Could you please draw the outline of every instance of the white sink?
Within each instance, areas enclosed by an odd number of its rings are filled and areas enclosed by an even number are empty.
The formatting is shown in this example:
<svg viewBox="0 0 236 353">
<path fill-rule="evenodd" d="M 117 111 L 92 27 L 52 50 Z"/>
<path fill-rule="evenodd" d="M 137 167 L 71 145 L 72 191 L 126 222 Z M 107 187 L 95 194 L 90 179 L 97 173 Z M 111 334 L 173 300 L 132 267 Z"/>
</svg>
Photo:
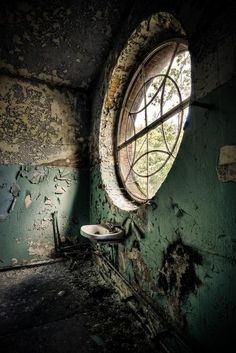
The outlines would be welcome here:
<svg viewBox="0 0 236 353">
<path fill-rule="evenodd" d="M 83 236 L 92 240 L 111 240 L 122 239 L 124 235 L 124 230 L 119 228 L 120 227 L 114 227 L 111 232 L 111 230 L 100 224 L 95 224 L 97 225 L 85 225 L 80 228 L 80 234 Z"/>
</svg>

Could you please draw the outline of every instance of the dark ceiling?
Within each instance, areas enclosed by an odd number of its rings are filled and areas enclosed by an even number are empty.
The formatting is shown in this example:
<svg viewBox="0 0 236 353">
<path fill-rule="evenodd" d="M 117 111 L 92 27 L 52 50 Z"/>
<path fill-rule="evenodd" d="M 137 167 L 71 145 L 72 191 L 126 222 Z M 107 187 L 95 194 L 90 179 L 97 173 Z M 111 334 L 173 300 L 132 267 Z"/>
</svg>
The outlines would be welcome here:
<svg viewBox="0 0 236 353">
<path fill-rule="evenodd" d="M 0 21 L 0 70 L 17 75 L 38 79 L 56 84 L 60 84 L 87 89 L 98 73 L 112 45 L 112 41 L 131 6 L 133 1 L 117 0 L 53 0 L 49 1 L 39 0 L 13 1 L 9 0 L 1 4 Z"/>
</svg>

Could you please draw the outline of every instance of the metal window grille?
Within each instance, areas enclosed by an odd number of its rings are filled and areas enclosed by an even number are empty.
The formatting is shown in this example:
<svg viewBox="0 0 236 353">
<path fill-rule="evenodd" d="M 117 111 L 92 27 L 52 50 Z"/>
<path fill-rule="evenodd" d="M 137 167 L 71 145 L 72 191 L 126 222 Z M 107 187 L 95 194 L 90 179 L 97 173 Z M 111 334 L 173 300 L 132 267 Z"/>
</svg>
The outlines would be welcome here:
<svg viewBox="0 0 236 353">
<path fill-rule="evenodd" d="M 125 189 L 131 197 L 133 199 L 139 202 L 145 202 L 153 197 L 165 179 L 173 163 L 179 148 L 183 133 L 183 125 L 187 115 L 191 89 L 191 76 L 190 57 L 186 43 L 177 40 L 168 42 L 157 48 L 149 54 L 139 67 L 129 85 L 124 101 L 122 110 L 119 119 L 116 149 L 116 157 L 119 176 Z"/>
</svg>

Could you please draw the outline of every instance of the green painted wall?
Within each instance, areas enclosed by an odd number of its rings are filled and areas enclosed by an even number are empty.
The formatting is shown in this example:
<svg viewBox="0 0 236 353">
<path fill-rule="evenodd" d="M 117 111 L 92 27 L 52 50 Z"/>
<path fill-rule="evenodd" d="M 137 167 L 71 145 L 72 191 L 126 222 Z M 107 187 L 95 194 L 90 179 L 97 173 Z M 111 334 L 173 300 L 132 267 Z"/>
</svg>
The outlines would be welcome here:
<svg viewBox="0 0 236 353">
<path fill-rule="evenodd" d="M 96 153 L 97 140 L 93 139 L 90 200 L 90 220 L 91 224 L 106 221 L 123 224 L 127 232 L 127 238 L 119 245 L 97 245 L 98 248 L 135 289 L 144 293 L 156 306 L 161 308 L 162 315 L 197 351 L 203 349 L 212 352 L 221 352 L 234 335 L 236 322 L 236 286 L 235 282 L 236 268 L 236 237 L 235 233 L 236 223 L 236 186 L 234 182 L 223 183 L 219 180 L 216 171 L 220 149 L 223 145 L 236 145 L 235 95 L 236 88 L 235 71 L 235 34 L 232 34 L 232 20 L 228 20 L 228 32 L 226 23 L 222 28 L 219 37 L 225 39 L 218 42 L 213 39 L 209 47 L 207 39 L 214 38 L 212 27 L 206 25 L 210 15 L 206 11 L 204 19 L 196 10 L 196 22 L 200 17 L 208 29 L 196 39 L 193 35 L 194 30 L 185 11 L 182 7 L 177 14 L 183 19 L 182 24 L 190 38 L 190 51 L 192 58 L 193 89 L 192 100 L 213 105 L 213 109 L 205 109 L 192 105 L 189 114 L 189 123 L 185 131 L 182 144 L 172 169 L 151 203 L 142 206 L 134 211 L 127 212 L 114 205 L 111 197 L 104 189 L 105 180 L 101 178 L 99 157 Z M 106 71 L 102 77 L 103 85 L 97 88 L 97 94 L 94 99 L 93 120 L 93 131 L 97 131 L 101 117 L 97 112 L 101 112 L 102 101 L 100 97 L 104 97 L 112 71 L 120 52 L 127 40 L 127 29 L 131 27 L 138 18 L 142 20 L 148 11 L 143 9 L 145 14 L 141 15 L 139 9 L 128 22 L 106 64 Z M 220 15 L 213 20 L 222 22 Z M 151 12 L 155 7 L 152 1 Z"/>
<path fill-rule="evenodd" d="M 220 148 L 225 145 L 235 145 L 236 127 L 235 117 L 236 61 L 236 23 L 234 18 L 235 8 L 233 2 L 229 5 L 222 1 L 215 2 L 208 0 L 201 3 L 192 0 L 185 2 L 151 0 L 147 2 L 135 1 L 119 13 L 127 16 L 116 35 L 109 30 L 110 25 L 107 16 L 106 23 L 107 31 L 103 38 L 112 38 L 110 54 L 99 79 L 97 73 L 104 56 L 99 43 L 97 47 L 84 39 L 88 30 L 86 20 L 81 21 L 77 13 L 65 7 L 62 22 L 52 15 L 54 25 L 63 24 L 62 31 L 51 31 L 51 4 L 45 13 L 45 26 L 42 38 L 37 28 L 41 27 L 41 10 L 37 7 L 37 14 L 31 18 L 34 8 L 30 7 L 25 10 L 15 8 L 19 26 L 19 36 L 15 37 L 15 26 L 8 19 L 11 14 L 7 11 L 2 34 L 9 33 L 4 42 L 6 49 L 1 53 L 0 108 L 0 266 L 14 265 L 50 257 L 54 247 L 53 236 L 52 213 L 58 210 L 60 236 L 72 240 L 78 237 L 80 225 L 108 221 L 123 224 L 128 234 L 123 243 L 114 245 L 97 245 L 100 250 L 133 287 L 144 294 L 157 308 L 161 308 L 161 315 L 195 347 L 214 352 L 222 352 L 234 332 L 235 325 L 236 295 L 235 277 L 236 271 L 235 200 L 236 192 L 235 183 L 223 183 L 218 180 L 216 171 Z M 185 131 L 182 145 L 174 165 L 166 180 L 151 203 L 129 213 L 118 208 L 104 189 L 104 182 L 101 178 L 99 152 L 99 131 L 103 100 L 117 59 L 132 33 L 143 20 L 160 11 L 172 13 L 185 29 L 191 55 L 193 86 L 192 99 L 214 105 L 214 109 L 206 110 L 192 105 L 189 116 L 189 124 Z M 68 87 L 90 87 L 92 110 L 91 160 L 90 181 L 88 169 L 89 113 L 86 93 Z M 167 37 L 160 34 L 158 28 L 154 42 L 182 34 L 171 21 L 166 21 Z M 113 80 L 111 91 L 121 87 L 122 81 Z M 144 44 L 149 35 L 150 28 L 148 24 L 144 29 Z M 134 70 L 131 62 L 119 70 Z M 62 52 L 59 43 L 62 39 L 68 48 Z M 140 60 L 146 48 L 137 53 L 133 56 Z M 113 19 L 120 18 L 109 4 Z M 96 51 L 100 53 L 98 63 L 94 66 Z M 111 100 L 109 108 L 116 110 L 117 106 Z M 104 20 L 101 16 L 98 28 L 103 28 Z M 27 37 L 33 27 L 32 42 Z M 53 88 L 51 84 L 61 84 L 66 86 Z M 98 12 L 96 7 L 90 11 L 94 16 Z M 130 51 L 140 42 L 133 42 Z M 73 38 L 68 40 L 68 33 L 73 33 Z M 76 17 L 76 24 L 68 20 Z"/>
<path fill-rule="evenodd" d="M 0 196 L 1 200 L 0 213 L 0 254 L 1 266 L 17 265 L 44 259 L 50 258 L 54 252 L 53 217 L 54 212 L 58 211 L 58 222 L 60 235 L 62 240 L 76 241 L 79 234 L 80 226 L 88 222 L 88 199 L 87 195 L 88 183 L 88 172 L 85 170 L 78 170 L 74 168 L 62 167 L 48 167 L 9 165 L 0 167 Z"/>
<path fill-rule="evenodd" d="M 221 183 L 217 177 L 216 168 L 220 146 L 235 142 L 236 129 L 234 99 L 236 80 L 219 88 L 204 98 L 204 102 L 216 104 L 216 111 L 205 111 L 200 108 L 191 108 L 189 125 L 185 132 L 182 145 L 173 167 L 166 180 L 156 195 L 152 205 L 143 206 L 137 211 L 128 213 L 120 210 L 109 202 L 103 189 L 98 165 L 92 169 L 91 214 L 91 223 L 106 221 L 122 224 L 128 216 L 144 232 L 143 238 L 135 231 L 129 233 L 127 239 L 118 248 L 118 258 L 111 245 L 100 246 L 102 251 L 133 286 L 146 291 L 146 294 L 162 305 L 168 321 L 185 332 L 199 345 L 218 346 L 232 333 L 236 323 L 235 309 L 236 285 L 234 278 L 236 274 L 235 236 L 236 220 L 236 188 L 234 183 Z M 168 260 L 170 246 L 181 243 L 179 257 L 171 251 L 172 261 Z M 225 104 L 219 107 L 219 95 Z M 132 256 L 137 247 L 139 256 Z"/>
<path fill-rule="evenodd" d="M 89 132 L 87 120 L 87 103 L 85 94 L 77 91 L 61 88 L 52 88 L 45 83 L 1 75 L 0 84 L 0 223 L 0 266 L 18 265 L 24 263 L 50 258 L 54 252 L 53 213 L 58 212 L 58 218 L 59 230 L 62 240 L 77 241 L 80 234 L 80 226 L 88 222 L 88 190 L 89 186 L 88 167 L 88 136 Z"/>
</svg>

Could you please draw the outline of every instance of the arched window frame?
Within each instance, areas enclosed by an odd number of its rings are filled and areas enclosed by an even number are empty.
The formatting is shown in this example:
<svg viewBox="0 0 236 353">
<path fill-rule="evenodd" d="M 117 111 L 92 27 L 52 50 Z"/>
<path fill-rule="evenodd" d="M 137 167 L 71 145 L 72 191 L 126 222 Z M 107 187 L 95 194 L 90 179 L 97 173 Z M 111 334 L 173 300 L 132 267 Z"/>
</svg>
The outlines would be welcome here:
<svg viewBox="0 0 236 353">
<path fill-rule="evenodd" d="M 131 79 L 123 101 L 121 112 L 119 116 L 117 127 L 117 136 L 115 144 L 115 157 L 117 169 L 117 174 L 120 179 L 122 185 L 131 198 L 140 203 L 144 203 L 154 196 L 167 176 L 171 168 L 179 148 L 182 138 L 182 130 L 187 113 L 190 100 L 191 86 L 191 82 L 187 82 L 180 88 L 176 80 L 181 75 L 176 68 L 173 70 L 173 63 L 184 53 L 183 64 L 181 68 L 187 63 L 190 72 L 190 58 L 186 39 L 173 38 L 160 44 L 145 57 Z M 170 101 L 170 94 L 168 100 L 164 101 L 166 87 L 169 80 L 177 93 L 179 102 L 165 112 L 163 106 Z M 173 117 L 178 119 L 178 126 L 176 123 L 176 137 L 170 147 L 165 134 L 165 126 Z M 162 149 L 149 148 L 149 142 L 152 142 L 149 132 L 154 137 L 155 130 L 161 127 L 162 133 L 162 142 L 164 142 Z M 161 115 L 149 124 L 148 110 L 151 104 L 156 109 L 159 93 L 160 95 L 159 113 Z M 150 156 L 155 154 L 161 156 L 164 160 L 156 167 L 155 171 L 150 171 Z M 160 83 L 150 101 L 147 100 L 147 93 L 153 81 L 160 78 Z M 136 132 L 135 120 L 142 114 L 145 121 L 144 127 Z M 144 166 L 146 163 L 146 168 L 143 167 L 142 175 L 135 168 L 137 164 Z M 166 72 L 160 73 L 163 66 L 166 68 Z M 144 153 L 140 155 L 140 150 L 144 149 L 146 147 Z M 144 102 L 140 109 L 140 101 Z M 186 96 L 184 89 L 188 90 Z M 173 99 L 173 87 L 172 89 L 172 101 Z M 144 136 L 143 143 L 140 142 Z M 171 74 L 173 71 L 176 75 Z"/>
<path fill-rule="evenodd" d="M 98 118 L 95 127 L 93 143 L 97 147 L 98 155 L 95 156 L 98 163 L 102 182 L 109 204 L 115 206 L 124 211 L 136 211 L 140 204 L 129 195 L 124 189 L 119 177 L 117 177 L 117 172 L 115 156 L 115 140 L 117 133 L 117 124 L 124 97 L 131 78 L 138 65 L 137 60 L 141 61 L 151 50 L 167 40 L 174 38 L 180 38 L 186 40 L 186 34 L 178 20 L 172 14 L 165 12 L 159 12 L 141 21 L 139 25 L 134 25 L 133 33 L 128 34 L 125 46 L 122 40 L 111 54 L 106 66 L 102 82 L 107 82 L 107 86 L 103 86 L 104 92 L 103 100 L 101 102 L 101 112 L 98 111 Z"/>
</svg>

